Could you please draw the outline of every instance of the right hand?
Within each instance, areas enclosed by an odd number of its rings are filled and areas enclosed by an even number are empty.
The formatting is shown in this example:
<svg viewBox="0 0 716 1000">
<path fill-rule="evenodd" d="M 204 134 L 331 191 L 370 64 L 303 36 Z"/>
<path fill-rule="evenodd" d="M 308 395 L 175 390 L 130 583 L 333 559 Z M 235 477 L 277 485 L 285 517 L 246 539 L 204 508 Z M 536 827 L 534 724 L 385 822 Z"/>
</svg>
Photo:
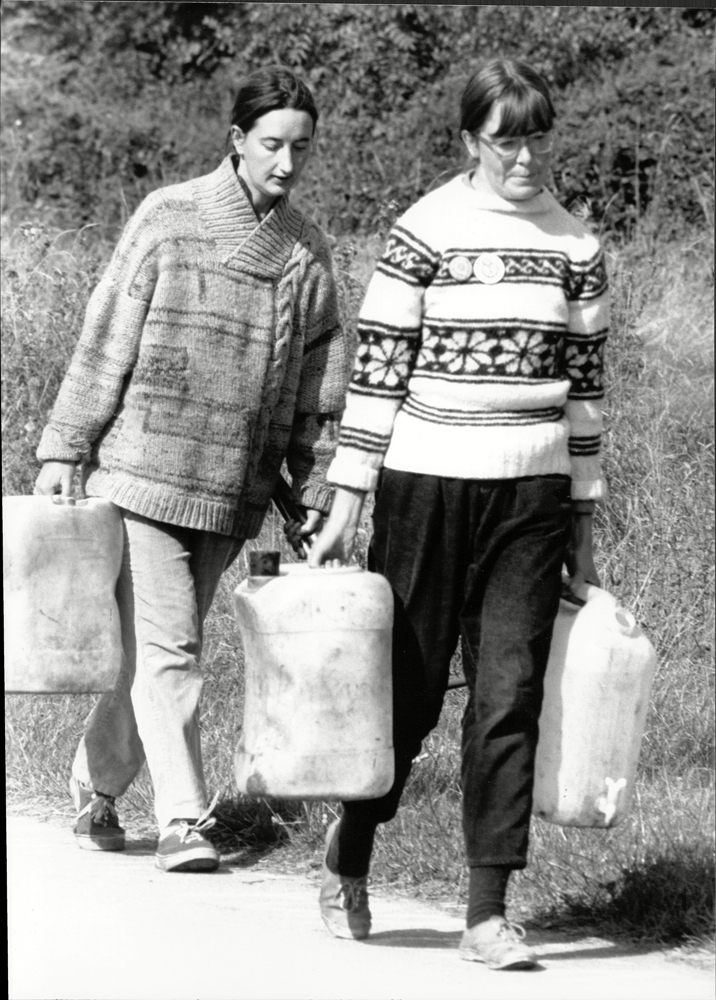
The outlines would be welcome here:
<svg viewBox="0 0 716 1000">
<path fill-rule="evenodd" d="M 284 534 L 299 560 L 306 560 L 308 550 L 311 546 L 315 536 L 320 530 L 324 522 L 323 512 L 312 508 L 306 508 L 306 515 L 304 521 L 289 519 L 284 526 Z"/>
<path fill-rule="evenodd" d="M 314 568 L 324 565 L 333 567 L 347 564 L 351 557 L 365 497 L 365 492 L 344 487 L 339 487 L 336 492 L 330 514 L 320 534 L 315 538 L 308 555 L 308 565 Z"/>
<path fill-rule="evenodd" d="M 34 495 L 54 495 L 59 493 L 64 497 L 71 497 L 76 463 L 69 461 L 45 461 L 37 478 L 33 491 Z"/>
</svg>

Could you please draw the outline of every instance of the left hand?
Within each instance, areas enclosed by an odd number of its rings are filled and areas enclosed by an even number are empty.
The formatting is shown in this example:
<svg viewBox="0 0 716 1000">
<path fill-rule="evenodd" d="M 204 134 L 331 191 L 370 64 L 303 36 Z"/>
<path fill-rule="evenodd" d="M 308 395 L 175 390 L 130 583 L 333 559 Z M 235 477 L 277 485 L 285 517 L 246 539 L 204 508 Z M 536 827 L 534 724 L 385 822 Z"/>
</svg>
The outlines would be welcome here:
<svg viewBox="0 0 716 1000">
<path fill-rule="evenodd" d="M 285 536 L 300 560 L 305 560 L 307 556 L 307 551 L 314 535 L 322 529 L 324 518 L 323 512 L 316 509 L 306 508 L 306 521 L 288 520 L 284 527 Z"/>
<path fill-rule="evenodd" d="M 593 520 L 591 512 L 573 511 L 571 523 L 571 536 L 565 561 L 569 575 L 569 591 L 572 597 L 576 598 L 578 603 L 582 603 L 584 599 L 583 595 L 584 587 L 589 584 L 600 588 L 600 581 L 593 554 L 592 524 Z"/>
</svg>

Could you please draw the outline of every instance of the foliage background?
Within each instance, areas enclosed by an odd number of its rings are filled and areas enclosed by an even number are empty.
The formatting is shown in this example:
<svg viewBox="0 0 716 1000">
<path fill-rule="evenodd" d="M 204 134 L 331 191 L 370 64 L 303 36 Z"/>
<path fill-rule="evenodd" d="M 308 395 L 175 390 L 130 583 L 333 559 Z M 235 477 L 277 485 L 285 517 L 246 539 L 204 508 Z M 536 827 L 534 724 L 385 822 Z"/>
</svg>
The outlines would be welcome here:
<svg viewBox="0 0 716 1000">
<path fill-rule="evenodd" d="M 631 237 L 640 225 L 663 237 L 703 220 L 704 207 L 713 202 L 714 11 L 690 7 L 589 7 L 479 5 L 123 2 L 4 0 L 2 7 L 3 51 L 3 213 L 31 206 L 69 225 L 121 222 L 151 188 L 211 170 L 221 155 L 236 80 L 247 70 L 277 61 L 297 69 L 315 89 L 321 114 L 321 150 L 302 189 L 302 199 L 332 234 L 371 232 L 461 164 L 456 109 L 461 88 L 480 60 L 498 53 L 519 55 L 547 74 L 558 98 L 560 144 L 554 181 L 558 196 L 567 206 L 578 203 L 603 231 Z"/>
</svg>

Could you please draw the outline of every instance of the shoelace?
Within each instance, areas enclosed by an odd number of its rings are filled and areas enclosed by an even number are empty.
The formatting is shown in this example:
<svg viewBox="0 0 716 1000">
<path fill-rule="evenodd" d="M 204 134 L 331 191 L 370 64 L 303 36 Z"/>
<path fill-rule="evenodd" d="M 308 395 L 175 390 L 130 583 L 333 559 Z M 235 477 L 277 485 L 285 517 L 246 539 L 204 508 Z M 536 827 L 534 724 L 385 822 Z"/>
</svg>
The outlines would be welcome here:
<svg viewBox="0 0 716 1000">
<path fill-rule="evenodd" d="M 114 803 L 114 798 L 97 793 L 93 793 L 91 800 L 88 803 L 78 814 L 78 819 L 90 812 L 92 821 L 98 825 L 106 826 L 109 820 L 118 818 L 117 812 Z"/>
<path fill-rule="evenodd" d="M 367 876 L 360 879 L 348 880 L 342 881 L 339 892 L 344 894 L 344 909 L 349 912 L 354 912 L 362 906 L 366 904 L 367 898 Z"/>
<path fill-rule="evenodd" d="M 504 919 L 499 929 L 498 934 L 499 937 L 514 941 L 516 939 L 520 941 L 524 939 L 526 935 L 525 929 L 520 925 Z"/>
<path fill-rule="evenodd" d="M 181 843 L 188 843 L 203 839 L 203 833 L 213 827 L 216 822 L 216 818 L 210 815 L 218 802 L 219 792 L 217 792 L 209 806 L 194 823 L 190 824 L 186 820 L 181 821 L 176 832 Z"/>
</svg>

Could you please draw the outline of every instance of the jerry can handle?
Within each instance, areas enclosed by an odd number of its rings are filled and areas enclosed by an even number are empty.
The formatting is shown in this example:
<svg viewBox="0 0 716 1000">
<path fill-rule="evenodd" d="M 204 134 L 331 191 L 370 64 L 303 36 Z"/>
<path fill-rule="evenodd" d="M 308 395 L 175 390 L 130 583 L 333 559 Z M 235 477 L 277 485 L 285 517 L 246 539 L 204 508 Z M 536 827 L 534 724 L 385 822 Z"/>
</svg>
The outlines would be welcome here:
<svg viewBox="0 0 716 1000">
<path fill-rule="evenodd" d="M 75 496 L 69 496 L 53 495 L 51 498 L 53 503 L 57 505 L 68 506 L 75 506 L 77 502 Z"/>
<path fill-rule="evenodd" d="M 569 605 L 573 610 L 586 606 L 586 600 L 573 593 L 569 584 L 569 578 L 566 576 L 562 576 L 562 586 L 560 596 L 560 600 Z"/>
<path fill-rule="evenodd" d="M 293 497 L 291 488 L 284 478 L 279 474 L 272 496 L 274 504 L 285 521 L 293 520 L 304 524 L 307 519 L 305 508 L 297 503 Z M 299 541 L 295 544 L 291 543 L 293 548 L 297 555 L 305 557 L 306 553 L 304 541 Z"/>
</svg>

